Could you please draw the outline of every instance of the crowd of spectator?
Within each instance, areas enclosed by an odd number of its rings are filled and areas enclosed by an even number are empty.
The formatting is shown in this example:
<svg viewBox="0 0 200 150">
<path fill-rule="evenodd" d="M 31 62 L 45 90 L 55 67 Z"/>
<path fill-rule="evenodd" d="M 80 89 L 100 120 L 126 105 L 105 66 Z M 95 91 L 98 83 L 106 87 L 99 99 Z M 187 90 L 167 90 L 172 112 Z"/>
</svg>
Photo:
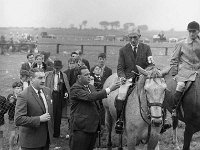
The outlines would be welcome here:
<svg viewBox="0 0 200 150">
<path fill-rule="evenodd" d="M 60 138 L 61 136 L 60 126 L 63 113 L 67 113 L 69 135 L 65 137 L 70 139 L 70 146 L 72 150 L 76 150 L 83 146 L 87 149 L 93 149 L 96 139 L 96 133 L 104 127 L 105 111 L 103 107 L 102 99 L 106 97 L 112 91 L 119 87 L 119 83 L 114 83 L 108 89 L 103 89 L 103 85 L 106 79 L 112 74 L 112 70 L 106 66 L 106 53 L 100 53 L 97 58 L 97 63 L 90 69 L 90 65 L 88 60 L 82 58 L 82 52 L 78 50 L 73 52 L 72 52 L 68 61 L 68 70 L 62 70 L 63 66 L 62 61 L 57 59 L 52 61 L 50 57 L 50 52 L 41 52 L 36 54 L 32 53 L 27 53 L 27 61 L 21 65 L 20 72 L 20 77 L 19 81 L 14 82 L 12 86 L 13 92 L 8 95 L 7 99 L 1 95 L 0 100 L 0 150 L 3 150 L 3 134 L 5 121 L 4 120 L 4 114 L 8 113 L 9 127 L 10 136 L 9 139 L 9 150 L 13 150 L 14 143 L 17 141 L 20 149 L 22 150 L 34 148 L 43 149 L 49 149 L 49 145 L 53 136 L 55 138 Z M 89 122 L 92 128 L 86 127 L 78 128 Z M 34 144 L 36 139 L 37 138 L 39 144 Z M 42 138 L 46 138 L 47 139 L 43 142 Z M 32 139 L 28 143 L 27 139 Z M 35 99 L 38 103 L 34 103 Z M 95 122 L 95 126 L 91 125 Z M 40 105 L 40 111 L 39 109 L 38 104 Z M 81 121 L 81 116 L 84 116 Z M 86 140 L 88 138 L 92 141 Z M 84 119 L 84 117 L 89 119 Z"/>
</svg>

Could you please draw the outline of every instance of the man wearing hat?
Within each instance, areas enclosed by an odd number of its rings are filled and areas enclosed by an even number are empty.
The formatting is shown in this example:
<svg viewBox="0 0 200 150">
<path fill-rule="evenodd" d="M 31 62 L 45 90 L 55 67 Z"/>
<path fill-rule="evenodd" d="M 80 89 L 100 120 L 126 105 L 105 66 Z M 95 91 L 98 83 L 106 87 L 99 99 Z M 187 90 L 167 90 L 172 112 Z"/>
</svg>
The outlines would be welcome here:
<svg viewBox="0 0 200 150">
<path fill-rule="evenodd" d="M 55 60 L 54 63 L 54 70 L 46 73 L 46 75 L 45 86 L 49 87 L 51 89 L 53 102 L 53 108 L 54 126 L 54 135 L 52 135 L 56 138 L 60 137 L 60 128 L 62 113 L 63 108 L 66 107 L 67 102 L 69 102 L 70 94 L 69 95 L 70 89 L 68 79 L 65 73 L 64 73 L 60 70 L 63 68 L 62 61 L 58 60 Z"/>
<path fill-rule="evenodd" d="M 120 86 L 118 95 L 116 96 L 115 105 L 117 113 L 117 120 L 115 128 L 116 132 L 117 133 L 121 134 L 123 130 L 123 115 L 121 115 L 123 111 L 124 106 L 126 103 L 127 92 L 129 88 L 129 87 L 125 85 L 127 79 L 131 79 L 129 80 L 130 82 L 132 78 L 132 85 L 135 81 L 138 75 L 138 71 L 136 67 L 136 65 L 137 65 L 145 69 L 147 66 L 153 63 L 153 59 L 151 50 L 149 46 L 143 43 L 138 42 L 141 36 L 140 31 L 140 30 L 136 28 L 132 32 L 128 34 L 128 37 L 130 42 L 123 47 L 119 50 L 119 55 L 118 59 L 117 72 L 118 76 L 122 82 L 122 85 Z"/>
<path fill-rule="evenodd" d="M 189 81 L 195 81 L 196 76 L 197 74 L 196 73 L 200 68 L 200 39 L 198 35 L 200 31 L 199 25 L 200 24 L 195 21 L 193 21 L 189 23 L 187 27 L 188 33 L 189 34 L 188 38 L 184 40 L 179 42 L 175 47 L 175 49 L 170 62 L 171 62 L 172 70 L 172 74 L 177 82 L 176 92 L 174 96 L 174 103 L 175 101 L 174 109 L 172 115 L 172 116 L 176 117 L 178 115 L 177 114 L 175 109 L 177 104 L 176 104 L 181 96 L 185 88 L 186 82 Z"/>
</svg>

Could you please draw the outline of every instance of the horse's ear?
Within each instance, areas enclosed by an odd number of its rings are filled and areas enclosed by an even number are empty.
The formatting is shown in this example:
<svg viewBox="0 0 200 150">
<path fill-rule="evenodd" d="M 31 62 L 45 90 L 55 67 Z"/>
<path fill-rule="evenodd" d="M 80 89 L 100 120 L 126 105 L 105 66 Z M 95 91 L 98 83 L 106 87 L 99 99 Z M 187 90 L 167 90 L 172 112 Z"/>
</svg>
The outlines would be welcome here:
<svg viewBox="0 0 200 150">
<path fill-rule="evenodd" d="M 142 68 L 140 66 L 136 65 L 137 68 L 140 73 L 146 76 L 148 75 L 148 72 Z"/>
<path fill-rule="evenodd" d="M 163 77 L 167 74 L 168 74 L 172 67 L 168 66 L 170 67 L 165 67 L 165 68 L 161 70 L 161 74 Z"/>
</svg>

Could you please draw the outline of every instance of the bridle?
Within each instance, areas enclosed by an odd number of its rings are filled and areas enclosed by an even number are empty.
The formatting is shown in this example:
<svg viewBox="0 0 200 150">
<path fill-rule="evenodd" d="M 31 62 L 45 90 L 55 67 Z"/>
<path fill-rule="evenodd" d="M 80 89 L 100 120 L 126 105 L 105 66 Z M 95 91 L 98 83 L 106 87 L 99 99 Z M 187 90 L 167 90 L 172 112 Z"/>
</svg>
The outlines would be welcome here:
<svg viewBox="0 0 200 150">
<path fill-rule="evenodd" d="M 142 106 L 141 98 L 140 97 L 140 93 L 139 91 L 137 92 L 139 104 L 140 110 L 140 114 L 142 118 L 148 125 L 148 132 L 147 139 L 145 141 L 141 141 L 141 143 L 146 144 L 148 143 L 150 137 L 151 129 L 151 118 L 153 118 L 158 119 L 163 117 L 163 112 L 164 112 L 163 108 L 163 104 L 160 102 L 152 102 L 154 103 L 149 102 L 147 95 L 146 89 L 145 91 L 145 95 L 147 106 L 147 110 L 146 112 Z M 161 107 L 162 112 L 161 116 L 153 116 L 150 111 L 150 109 L 152 106 L 156 106 Z M 152 79 L 152 77 L 146 77 L 145 80 L 148 79 Z M 156 77 L 159 78 L 163 78 L 161 77 Z M 165 90 L 164 93 L 165 95 Z"/>
</svg>

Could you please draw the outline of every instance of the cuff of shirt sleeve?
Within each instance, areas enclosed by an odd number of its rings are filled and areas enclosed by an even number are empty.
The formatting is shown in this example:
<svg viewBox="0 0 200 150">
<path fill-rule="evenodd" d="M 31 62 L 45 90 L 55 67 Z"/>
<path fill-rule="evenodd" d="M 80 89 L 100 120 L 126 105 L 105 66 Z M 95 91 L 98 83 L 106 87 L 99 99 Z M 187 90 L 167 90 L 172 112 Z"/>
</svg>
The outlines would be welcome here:
<svg viewBox="0 0 200 150">
<path fill-rule="evenodd" d="M 110 88 L 107 88 L 105 89 L 108 96 L 110 93 Z"/>
</svg>

